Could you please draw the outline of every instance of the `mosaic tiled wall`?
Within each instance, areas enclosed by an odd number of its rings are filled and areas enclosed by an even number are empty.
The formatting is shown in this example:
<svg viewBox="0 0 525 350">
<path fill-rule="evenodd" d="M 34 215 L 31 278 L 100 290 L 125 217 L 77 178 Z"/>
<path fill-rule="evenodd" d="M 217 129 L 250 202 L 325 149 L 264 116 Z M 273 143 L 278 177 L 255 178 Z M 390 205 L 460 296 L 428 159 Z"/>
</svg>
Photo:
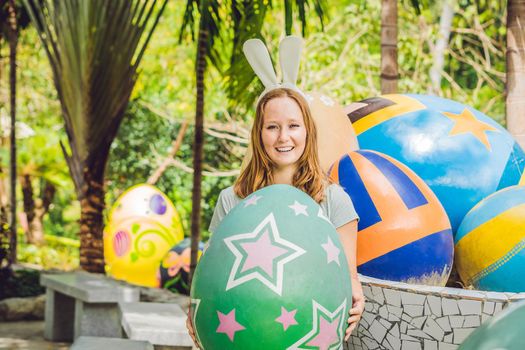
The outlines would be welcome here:
<svg viewBox="0 0 525 350">
<path fill-rule="evenodd" d="M 430 349 L 443 350 L 456 349 L 471 332 L 483 322 L 506 307 L 509 303 L 525 299 L 525 293 L 504 293 L 488 292 L 441 287 L 433 287 L 380 280 L 361 276 L 365 296 L 367 301 L 364 313 L 357 330 L 352 336 L 348 344 L 348 349 L 382 349 L 407 350 Z"/>
</svg>

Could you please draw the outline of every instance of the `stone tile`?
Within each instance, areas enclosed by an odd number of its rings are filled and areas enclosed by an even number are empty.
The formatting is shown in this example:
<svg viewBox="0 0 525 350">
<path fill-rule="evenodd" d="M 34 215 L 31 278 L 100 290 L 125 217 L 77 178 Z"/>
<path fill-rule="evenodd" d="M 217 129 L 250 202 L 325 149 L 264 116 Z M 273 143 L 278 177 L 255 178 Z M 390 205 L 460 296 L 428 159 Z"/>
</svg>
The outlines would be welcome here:
<svg viewBox="0 0 525 350">
<path fill-rule="evenodd" d="M 446 332 L 450 332 L 452 331 L 449 320 L 449 317 L 445 316 L 446 317 L 443 317 L 436 319 L 436 323 Z"/>
<path fill-rule="evenodd" d="M 452 343 L 453 341 L 453 333 L 451 333 L 447 335 L 446 334 L 443 341 L 446 343 Z"/>
<path fill-rule="evenodd" d="M 442 298 L 442 307 L 443 315 L 456 315 L 460 314 L 458 306 L 457 301 L 452 299 L 446 298 Z"/>
<path fill-rule="evenodd" d="M 389 330 L 389 334 L 393 335 L 394 337 L 399 338 L 400 336 L 399 324 L 397 323 Z"/>
<path fill-rule="evenodd" d="M 419 341 L 418 339 L 407 334 L 403 334 L 402 332 L 400 339 L 403 340 L 415 341 Z"/>
<path fill-rule="evenodd" d="M 493 316 L 494 315 L 499 312 L 503 309 L 503 303 L 495 303 L 495 308 L 494 312 Z"/>
<path fill-rule="evenodd" d="M 373 300 L 377 302 L 377 303 L 381 305 L 384 304 L 385 300 L 383 293 L 383 289 L 379 287 L 375 286 L 372 286 L 372 290 Z"/>
<path fill-rule="evenodd" d="M 389 350 L 393 350 L 393 348 L 388 341 L 386 337 L 381 344 L 381 349 Z"/>
<path fill-rule="evenodd" d="M 386 327 L 384 328 L 390 329 L 392 327 L 392 323 L 387 321 L 388 320 L 383 319 L 379 319 L 379 322 L 384 326 Z"/>
<path fill-rule="evenodd" d="M 373 308 L 373 305 L 374 303 L 368 300 L 365 303 L 365 311 L 372 312 Z"/>
<path fill-rule="evenodd" d="M 396 337 L 389 333 L 389 334 L 386 335 L 386 339 L 387 339 L 392 349 L 396 350 L 400 350 L 401 348 L 401 341 L 399 337 Z"/>
<path fill-rule="evenodd" d="M 388 321 L 392 322 L 396 322 L 401 320 L 400 317 L 394 315 L 390 313 L 389 312 L 387 319 Z"/>
<path fill-rule="evenodd" d="M 379 309 L 380 305 L 376 303 L 373 303 L 372 312 L 373 314 L 377 314 Z"/>
<path fill-rule="evenodd" d="M 464 317 L 465 316 L 451 316 L 449 317 L 451 326 L 452 329 L 459 328 L 463 327 Z"/>
<path fill-rule="evenodd" d="M 388 319 L 388 314 L 387 305 L 384 305 L 379 308 L 379 315 L 384 319 Z"/>
<path fill-rule="evenodd" d="M 461 296 L 473 299 L 484 300 L 486 296 L 487 295 L 483 292 L 476 290 L 462 289 L 460 294 Z"/>
<path fill-rule="evenodd" d="M 405 305 L 404 306 L 404 312 L 410 316 L 413 317 L 423 316 L 423 306 L 421 305 L 417 305 L 407 304 Z"/>
<path fill-rule="evenodd" d="M 458 347 L 458 345 L 452 344 L 443 343 L 439 343 L 439 350 L 456 350 Z"/>
<path fill-rule="evenodd" d="M 466 328 L 471 327 L 479 327 L 481 323 L 480 316 L 481 315 L 468 315 L 470 316 L 465 316 L 465 320 L 463 326 L 464 327 Z"/>
<path fill-rule="evenodd" d="M 433 314 L 437 317 L 441 317 L 442 315 L 442 305 L 441 298 L 439 297 L 430 295 L 430 296 L 427 297 L 427 301 Z"/>
<path fill-rule="evenodd" d="M 495 307 L 495 303 L 490 301 L 485 301 L 483 307 L 483 313 L 490 315 L 493 315 Z"/>
<path fill-rule="evenodd" d="M 482 314 L 481 317 L 481 321 L 482 325 L 484 323 L 493 316 L 491 315 Z"/>
<path fill-rule="evenodd" d="M 375 318 L 375 315 L 372 313 L 368 312 L 364 312 L 362 315 L 362 319 L 364 319 L 370 326 Z"/>
<path fill-rule="evenodd" d="M 458 301 L 458 305 L 460 310 L 461 315 L 481 315 L 482 305 L 481 301 L 477 300 L 470 300 L 464 299 Z"/>
<path fill-rule="evenodd" d="M 486 298 L 494 301 L 498 301 L 503 302 L 507 300 L 508 299 L 506 295 L 504 293 L 496 292 L 486 292 Z"/>
<path fill-rule="evenodd" d="M 453 330 L 454 337 L 453 339 L 453 343 L 459 345 L 473 332 L 476 328 L 459 328 Z"/>
<path fill-rule="evenodd" d="M 399 291 L 388 289 L 384 289 L 384 293 L 386 300 L 387 304 L 399 307 L 401 306 L 401 296 Z"/>
<path fill-rule="evenodd" d="M 412 319 L 410 316 L 405 313 L 404 312 L 401 318 L 403 318 L 401 319 L 409 323 L 411 323 Z"/>
<path fill-rule="evenodd" d="M 424 328 L 423 326 L 423 331 L 428 334 L 433 338 L 440 341 L 443 339 L 445 332 L 438 323 L 434 320 L 430 318 L 428 318 L 425 323 Z"/>
<path fill-rule="evenodd" d="M 364 346 L 363 347 L 367 349 L 373 350 L 374 349 L 379 349 L 380 347 L 380 345 L 373 339 L 366 337 L 364 337 L 360 340 L 362 340 Z"/>
<path fill-rule="evenodd" d="M 403 333 L 401 334 L 406 333 L 406 332 L 408 328 L 408 323 L 404 321 L 402 321 L 400 327 L 400 332 Z"/>
<path fill-rule="evenodd" d="M 425 300 L 424 309 L 424 315 L 429 316 L 433 313 L 432 312 L 428 303 L 428 299 L 426 302 Z"/>
<path fill-rule="evenodd" d="M 400 318 L 402 316 L 403 310 L 401 307 L 391 306 L 393 305 L 387 305 L 387 308 L 388 312 Z"/>
<path fill-rule="evenodd" d="M 406 292 L 401 291 L 403 292 L 400 292 L 402 304 L 405 305 L 419 305 L 423 306 L 425 301 L 426 297 L 425 295 Z"/>
<path fill-rule="evenodd" d="M 424 342 L 424 350 L 438 350 L 438 343 L 437 341 L 425 339 Z"/>
<path fill-rule="evenodd" d="M 407 332 L 408 335 L 411 336 L 418 338 L 427 339 L 432 339 L 432 337 L 424 332 L 424 331 L 417 329 L 409 329 Z"/>
<path fill-rule="evenodd" d="M 371 287 L 367 285 L 363 285 L 362 287 L 364 295 L 368 298 L 366 299 L 372 299 L 373 295 Z"/>
<path fill-rule="evenodd" d="M 370 332 L 375 340 L 380 344 L 383 340 L 387 332 L 387 328 L 380 323 L 376 319 L 371 325 L 369 329 Z"/>
<path fill-rule="evenodd" d="M 403 340 L 402 343 L 402 349 L 405 350 L 420 350 L 422 349 L 421 344 L 420 342 L 411 341 Z"/>
<path fill-rule="evenodd" d="M 353 345 L 357 345 L 361 346 L 361 341 L 359 337 L 355 336 L 351 336 L 351 341 Z"/>
<path fill-rule="evenodd" d="M 417 317 L 412 320 L 411 324 L 414 326 L 419 329 L 422 329 L 424 323 L 427 318 L 427 316 L 420 316 L 422 317 Z"/>
</svg>

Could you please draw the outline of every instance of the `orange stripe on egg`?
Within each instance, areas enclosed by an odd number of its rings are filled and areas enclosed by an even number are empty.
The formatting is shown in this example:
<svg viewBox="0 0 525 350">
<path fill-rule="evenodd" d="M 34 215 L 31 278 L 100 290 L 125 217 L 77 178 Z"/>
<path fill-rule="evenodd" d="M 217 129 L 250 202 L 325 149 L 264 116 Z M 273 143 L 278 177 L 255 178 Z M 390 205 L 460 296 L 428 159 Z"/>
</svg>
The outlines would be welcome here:
<svg viewBox="0 0 525 350">
<path fill-rule="evenodd" d="M 357 266 L 365 263 L 427 236 L 450 228 L 450 223 L 440 203 L 435 196 L 421 180 L 410 171 L 404 171 L 418 187 L 429 203 L 409 210 L 391 183 L 380 170 L 375 167 L 364 157 L 356 153 L 352 153 L 351 157 L 354 163 L 359 170 L 361 178 L 365 181 L 365 187 L 373 199 L 377 209 L 383 221 L 359 231 L 357 245 Z M 400 163 L 388 157 L 390 161 L 406 170 Z M 379 202 L 377 198 L 385 198 Z M 424 225 L 420 222 L 424 220 Z"/>
<path fill-rule="evenodd" d="M 405 95 L 391 94 L 381 96 L 381 97 L 395 102 L 395 104 L 376 111 L 363 118 L 360 119 L 353 123 L 353 126 L 357 136 L 358 135 L 375 126 L 385 121 L 401 115 L 419 110 L 425 109 L 427 107 L 414 98 Z"/>
</svg>

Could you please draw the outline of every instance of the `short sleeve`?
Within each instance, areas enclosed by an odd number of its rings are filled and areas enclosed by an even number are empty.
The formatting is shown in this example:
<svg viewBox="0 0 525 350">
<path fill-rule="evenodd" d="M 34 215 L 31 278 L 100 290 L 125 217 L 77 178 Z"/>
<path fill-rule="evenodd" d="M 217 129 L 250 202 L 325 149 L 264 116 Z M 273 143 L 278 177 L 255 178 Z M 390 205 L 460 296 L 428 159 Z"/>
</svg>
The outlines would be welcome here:
<svg viewBox="0 0 525 350">
<path fill-rule="evenodd" d="M 233 191 L 233 187 L 228 187 L 220 192 L 214 211 L 208 230 L 213 234 L 221 222 L 228 213 L 236 204 L 236 197 Z"/>
<path fill-rule="evenodd" d="M 327 215 L 336 229 L 354 220 L 359 220 L 359 217 L 355 209 L 352 201 L 348 194 L 344 191 L 342 187 L 336 184 L 333 184 L 329 186 L 327 198 L 326 198 L 328 209 Z"/>
</svg>

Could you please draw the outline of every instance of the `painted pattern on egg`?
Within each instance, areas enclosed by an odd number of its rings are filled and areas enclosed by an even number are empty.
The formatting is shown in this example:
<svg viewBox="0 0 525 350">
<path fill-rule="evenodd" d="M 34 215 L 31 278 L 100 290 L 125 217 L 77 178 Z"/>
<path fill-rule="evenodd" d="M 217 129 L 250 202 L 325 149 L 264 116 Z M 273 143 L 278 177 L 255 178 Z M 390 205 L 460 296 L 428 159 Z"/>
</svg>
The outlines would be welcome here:
<svg viewBox="0 0 525 350">
<path fill-rule="evenodd" d="M 321 209 L 309 196 L 293 187 L 285 185 L 273 185 L 260 190 L 240 202 L 221 222 L 197 268 L 192 287 L 192 317 L 197 337 L 204 349 L 341 349 L 351 297 L 350 275 L 342 247 L 335 229 Z"/>
</svg>

